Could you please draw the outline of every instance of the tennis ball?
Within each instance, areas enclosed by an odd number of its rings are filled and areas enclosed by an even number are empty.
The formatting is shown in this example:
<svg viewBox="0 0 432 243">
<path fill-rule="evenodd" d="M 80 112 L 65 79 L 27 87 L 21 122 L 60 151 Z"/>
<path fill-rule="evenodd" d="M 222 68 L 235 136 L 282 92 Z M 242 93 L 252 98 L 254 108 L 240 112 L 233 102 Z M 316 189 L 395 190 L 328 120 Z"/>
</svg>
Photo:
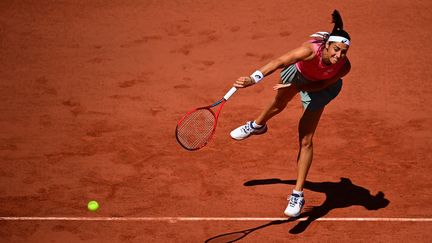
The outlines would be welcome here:
<svg viewBox="0 0 432 243">
<path fill-rule="evenodd" d="M 88 208 L 88 210 L 92 211 L 96 211 L 99 207 L 99 205 L 97 201 L 90 201 L 87 206 Z"/>
</svg>

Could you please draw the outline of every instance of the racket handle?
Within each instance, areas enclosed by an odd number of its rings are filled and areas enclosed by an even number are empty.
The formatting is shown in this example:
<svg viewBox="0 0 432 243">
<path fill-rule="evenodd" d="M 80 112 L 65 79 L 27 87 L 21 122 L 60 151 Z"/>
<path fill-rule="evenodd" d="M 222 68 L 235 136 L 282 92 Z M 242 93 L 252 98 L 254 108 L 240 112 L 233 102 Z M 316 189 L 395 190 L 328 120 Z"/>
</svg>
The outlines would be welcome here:
<svg viewBox="0 0 432 243">
<path fill-rule="evenodd" d="M 223 98 L 225 99 L 223 100 L 228 100 L 237 90 L 237 88 L 236 87 L 232 87 L 225 95 Z"/>
</svg>

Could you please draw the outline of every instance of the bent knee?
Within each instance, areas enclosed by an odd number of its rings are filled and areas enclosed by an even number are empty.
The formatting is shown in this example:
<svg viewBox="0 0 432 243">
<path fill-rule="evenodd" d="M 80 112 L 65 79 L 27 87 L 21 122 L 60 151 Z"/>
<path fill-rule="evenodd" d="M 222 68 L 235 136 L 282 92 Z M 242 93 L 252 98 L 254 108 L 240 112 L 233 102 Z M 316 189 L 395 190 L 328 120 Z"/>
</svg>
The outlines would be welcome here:
<svg viewBox="0 0 432 243">
<path fill-rule="evenodd" d="M 313 135 L 307 135 L 305 136 L 300 136 L 300 147 L 303 148 L 311 148 L 313 147 L 313 143 L 312 139 Z"/>
</svg>

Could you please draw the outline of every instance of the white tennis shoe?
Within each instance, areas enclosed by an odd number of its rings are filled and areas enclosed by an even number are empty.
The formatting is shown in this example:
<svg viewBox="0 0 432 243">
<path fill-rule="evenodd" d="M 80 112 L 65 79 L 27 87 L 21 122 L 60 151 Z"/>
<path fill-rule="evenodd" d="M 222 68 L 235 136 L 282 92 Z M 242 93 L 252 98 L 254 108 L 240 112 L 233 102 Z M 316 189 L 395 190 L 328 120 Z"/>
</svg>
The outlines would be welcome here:
<svg viewBox="0 0 432 243">
<path fill-rule="evenodd" d="M 248 121 L 246 124 L 239 127 L 231 131 L 230 135 L 233 139 L 238 140 L 242 140 L 252 135 L 256 135 L 263 134 L 266 132 L 267 132 L 267 125 L 265 125 L 260 128 L 254 128 L 252 123 L 254 122 L 252 121 Z"/>
<path fill-rule="evenodd" d="M 293 193 L 290 197 L 288 201 L 288 205 L 284 212 L 284 214 L 290 217 L 295 217 L 299 216 L 303 207 L 305 202 L 304 197 Z"/>
</svg>

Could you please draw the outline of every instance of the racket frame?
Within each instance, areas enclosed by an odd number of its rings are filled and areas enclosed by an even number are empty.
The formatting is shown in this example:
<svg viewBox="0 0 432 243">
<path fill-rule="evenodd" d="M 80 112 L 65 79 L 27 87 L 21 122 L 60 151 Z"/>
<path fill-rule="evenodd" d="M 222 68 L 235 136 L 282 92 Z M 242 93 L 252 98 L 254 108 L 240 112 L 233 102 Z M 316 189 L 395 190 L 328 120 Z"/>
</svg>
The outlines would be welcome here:
<svg viewBox="0 0 432 243">
<path fill-rule="evenodd" d="M 225 99 L 222 99 L 209 106 L 202 107 L 196 108 L 188 112 L 178 121 L 175 132 L 176 138 L 178 142 L 181 146 L 187 150 L 192 151 L 198 150 L 199 149 L 207 145 L 212 139 L 215 133 L 217 125 L 217 123 L 220 112 L 224 105 L 226 101 Z M 189 148 L 184 145 L 180 140 L 178 136 L 178 128 L 182 123 L 186 117 L 190 115 L 192 113 L 202 109 L 205 109 L 211 112 L 211 113 L 215 118 L 212 131 L 208 138 L 206 142 L 195 148 Z M 218 106 L 219 105 L 220 105 L 218 109 L 217 109 L 215 113 L 211 108 Z"/>
<path fill-rule="evenodd" d="M 237 90 L 237 88 L 233 87 L 225 94 L 225 96 L 224 97 L 211 105 L 202 107 L 196 108 L 188 112 L 178 121 L 175 132 L 176 139 L 181 146 L 187 150 L 192 151 L 194 151 L 200 149 L 208 144 L 213 138 L 216 130 L 218 118 L 221 110 L 226 102 Z M 212 131 L 207 140 L 207 141 L 200 146 L 195 148 L 189 148 L 184 145 L 183 144 L 178 137 L 178 128 L 182 123 L 184 119 L 192 113 L 201 109 L 206 109 L 210 111 L 215 118 Z M 219 105 L 220 105 L 216 112 L 214 112 L 211 108 L 218 106 Z"/>
</svg>

